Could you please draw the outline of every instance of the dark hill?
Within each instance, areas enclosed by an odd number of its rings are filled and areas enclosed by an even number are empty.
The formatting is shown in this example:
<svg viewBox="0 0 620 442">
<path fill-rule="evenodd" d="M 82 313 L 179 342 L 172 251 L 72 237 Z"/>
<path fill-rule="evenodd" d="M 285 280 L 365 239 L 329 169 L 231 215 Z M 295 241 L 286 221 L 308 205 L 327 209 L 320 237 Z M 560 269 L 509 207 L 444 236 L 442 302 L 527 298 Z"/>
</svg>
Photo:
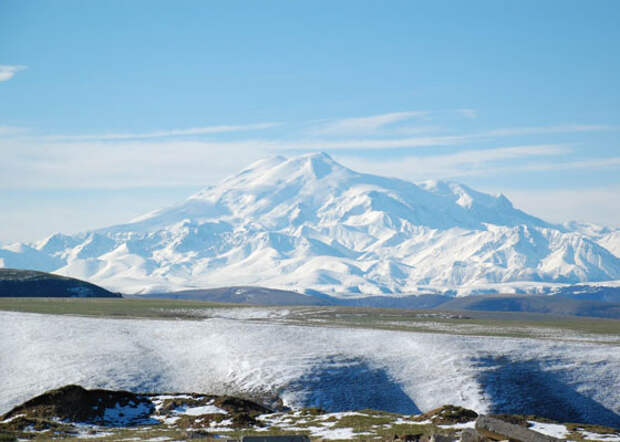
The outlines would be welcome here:
<svg viewBox="0 0 620 442">
<path fill-rule="evenodd" d="M 93 284 L 77 279 L 37 271 L 0 268 L 0 297 L 122 297 L 117 293 L 113 293 Z"/>
<path fill-rule="evenodd" d="M 479 295 L 456 298 L 442 304 L 437 308 L 443 310 L 460 310 L 495 312 L 516 312 L 539 313 L 567 316 L 580 316 L 610 318 L 620 318 L 620 303 L 586 299 L 573 299 L 566 296 L 550 296 L 530 295 L 499 294 L 495 295 Z"/>
<path fill-rule="evenodd" d="M 197 300 L 204 301 L 255 305 L 287 305 L 291 306 L 296 305 L 335 305 L 334 300 L 327 296 L 318 296 L 290 291 L 250 286 L 233 286 L 220 288 L 187 290 L 177 292 L 153 294 L 139 295 L 139 297 L 170 299 Z"/>
<path fill-rule="evenodd" d="M 312 306 L 344 306 L 390 308 L 415 309 L 433 308 L 452 298 L 440 295 L 416 295 L 400 297 L 388 296 L 372 296 L 348 299 L 338 298 L 313 290 L 308 290 L 304 293 L 253 286 L 233 286 L 219 288 L 187 290 L 175 292 L 139 295 L 135 297 L 171 299 L 198 300 L 213 302 L 258 305 L 282 305 L 293 306 L 297 305 Z"/>
<path fill-rule="evenodd" d="M 134 296 L 138 298 L 180 299 L 187 300 L 256 305 L 276 306 L 339 306 L 407 309 L 419 310 L 430 309 L 446 311 L 513 312 L 546 314 L 550 315 L 596 317 L 620 319 L 620 305 L 617 288 L 606 290 L 603 297 L 591 291 L 584 292 L 584 288 L 579 286 L 579 293 L 575 294 L 566 289 L 561 294 L 555 295 L 484 294 L 455 298 L 444 295 L 432 294 L 401 296 L 372 296 L 352 298 L 337 298 L 311 289 L 303 293 L 252 286 L 234 286 L 209 289 L 198 289 L 175 292 L 139 295 Z"/>
</svg>

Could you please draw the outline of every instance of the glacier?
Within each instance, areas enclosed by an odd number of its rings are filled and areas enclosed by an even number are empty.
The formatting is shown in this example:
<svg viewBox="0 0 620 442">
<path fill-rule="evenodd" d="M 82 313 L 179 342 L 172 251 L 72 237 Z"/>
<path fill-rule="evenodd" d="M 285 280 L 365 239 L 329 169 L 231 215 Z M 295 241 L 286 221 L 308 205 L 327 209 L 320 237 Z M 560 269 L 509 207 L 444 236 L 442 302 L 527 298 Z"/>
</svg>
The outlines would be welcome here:
<svg viewBox="0 0 620 442">
<path fill-rule="evenodd" d="M 41 270 L 83 279 L 115 291 L 132 294 L 237 285 L 254 285 L 298 291 L 314 290 L 337 296 L 358 296 L 388 294 L 445 293 L 455 295 L 492 292 L 547 292 L 563 284 L 620 280 L 620 230 L 574 223 L 552 224 L 515 208 L 506 197 L 486 194 L 454 182 L 430 181 L 416 184 L 403 180 L 360 173 L 343 166 L 323 152 L 288 158 L 278 156 L 262 160 L 217 184 L 206 188 L 177 205 L 149 213 L 123 224 L 72 235 L 56 234 L 33 244 L 16 244 L 0 247 L 0 266 Z"/>
</svg>

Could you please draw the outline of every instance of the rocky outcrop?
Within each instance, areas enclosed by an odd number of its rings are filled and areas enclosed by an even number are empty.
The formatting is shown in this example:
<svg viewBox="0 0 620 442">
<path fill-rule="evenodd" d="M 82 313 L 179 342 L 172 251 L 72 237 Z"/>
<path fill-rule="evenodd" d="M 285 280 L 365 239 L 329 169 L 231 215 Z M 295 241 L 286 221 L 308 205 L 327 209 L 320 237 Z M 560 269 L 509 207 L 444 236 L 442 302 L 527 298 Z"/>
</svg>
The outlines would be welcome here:
<svg viewBox="0 0 620 442">
<path fill-rule="evenodd" d="M 475 411 L 458 406 L 450 405 L 445 405 L 445 406 L 429 411 L 417 417 L 416 420 L 423 421 L 429 420 L 436 425 L 449 425 L 462 424 L 473 421 L 479 416 Z"/>
<path fill-rule="evenodd" d="M 502 441 L 506 440 L 510 441 L 529 442 L 558 442 L 560 439 L 545 435 L 527 428 L 523 426 L 514 424 L 498 419 L 487 416 L 481 416 L 476 420 L 475 431 L 469 431 L 465 433 L 465 439 L 460 439 L 470 442 L 485 440 L 498 441 Z"/>
<path fill-rule="evenodd" d="M 49 391 L 26 402 L 14 408 L 2 417 L 2 421 L 11 420 L 16 417 L 23 416 L 33 419 L 44 420 L 55 420 L 102 425 L 112 425 L 116 423 L 118 413 L 113 413 L 108 410 L 130 409 L 134 412 L 125 414 L 127 418 L 123 420 L 126 425 L 138 424 L 144 422 L 155 409 L 148 396 L 125 391 L 99 390 L 89 390 L 77 385 L 69 385 L 61 388 Z"/>
</svg>

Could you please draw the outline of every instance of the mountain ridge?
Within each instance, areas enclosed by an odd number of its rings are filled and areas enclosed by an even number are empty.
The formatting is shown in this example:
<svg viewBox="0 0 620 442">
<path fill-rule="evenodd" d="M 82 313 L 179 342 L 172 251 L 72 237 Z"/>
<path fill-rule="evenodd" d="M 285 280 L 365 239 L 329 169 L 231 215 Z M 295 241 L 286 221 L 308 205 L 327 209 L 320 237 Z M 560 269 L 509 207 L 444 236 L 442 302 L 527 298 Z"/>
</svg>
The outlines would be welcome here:
<svg viewBox="0 0 620 442">
<path fill-rule="evenodd" d="M 31 263 L 30 267 L 76 277 L 128 293 L 153 292 L 237 285 L 258 285 L 297 291 L 315 290 L 341 296 L 429 293 L 468 294 L 501 290 L 546 292 L 557 285 L 620 279 L 620 260 L 615 253 L 614 231 L 595 230 L 600 237 L 578 226 L 555 225 L 515 208 L 505 196 L 485 194 L 455 182 L 429 181 L 417 185 L 408 181 L 355 172 L 321 152 L 290 158 L 279 156 L 260 160 L 216 185 L 205 188 L 179 204 L 145 214 L 127 223 L 73 235 L 56 234 L 32 245 L 9 246 L 0 249 L 0 265 L 18 267 Z M 607 239 L 609 250 L 596 242 Z"/>
</svg>

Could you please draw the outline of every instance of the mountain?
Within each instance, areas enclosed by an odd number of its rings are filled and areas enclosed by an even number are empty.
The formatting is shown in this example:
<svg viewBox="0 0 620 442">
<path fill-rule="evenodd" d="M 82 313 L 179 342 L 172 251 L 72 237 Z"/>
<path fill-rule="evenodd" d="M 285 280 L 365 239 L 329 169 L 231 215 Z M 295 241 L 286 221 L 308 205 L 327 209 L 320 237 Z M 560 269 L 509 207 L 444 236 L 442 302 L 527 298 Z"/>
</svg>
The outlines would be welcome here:
<svg viewBox="0 0 620 442">
<path fill-rule="evenodd" d="M 0 297 L 121 297 L 116 293 L 112 293 L 102 288 L 90 283 L 76 279 L 42 272 L 25 270 L 0 268 Z"/>
<path fill-rule="evenodd" d="M 56 234 L 35 244 L 10 246 L 0 250 L 0 258 L 5 266 L 36 268 L 77 277 L 128 293 L 156 292 L 237 285 L 269 287 L 300 292 L 311 291 L 346 296 L 429 293 L 458 294 L 494 292 L 545 291 L 557 285 L 620 279 L 620 259 L 589 235 L 566 226 L 553 225 L 513 207 L 505 195 L 492 196 L 453 182 L 431 181 L 416 185 L 407 181 L 359 173 L 342 166 L 324 153 L 289 158 L 279 156 L 262 160 L 214 186 L 208 187 L 175 206 L 150 213 L 125 224 L 74 235 Z"/>
<path fill-rule="evenodd" d="M 574 221 L 563 223 L 563 227 L 570 231 L 578 232 L 585 235 L 594 240 L 599 244 L 611 252 L 617 257 L 620 257 L 620 228 L 612 228 L 604 226 L 601 226 L 589 223 L 581 223 Z"/>
</svg>

